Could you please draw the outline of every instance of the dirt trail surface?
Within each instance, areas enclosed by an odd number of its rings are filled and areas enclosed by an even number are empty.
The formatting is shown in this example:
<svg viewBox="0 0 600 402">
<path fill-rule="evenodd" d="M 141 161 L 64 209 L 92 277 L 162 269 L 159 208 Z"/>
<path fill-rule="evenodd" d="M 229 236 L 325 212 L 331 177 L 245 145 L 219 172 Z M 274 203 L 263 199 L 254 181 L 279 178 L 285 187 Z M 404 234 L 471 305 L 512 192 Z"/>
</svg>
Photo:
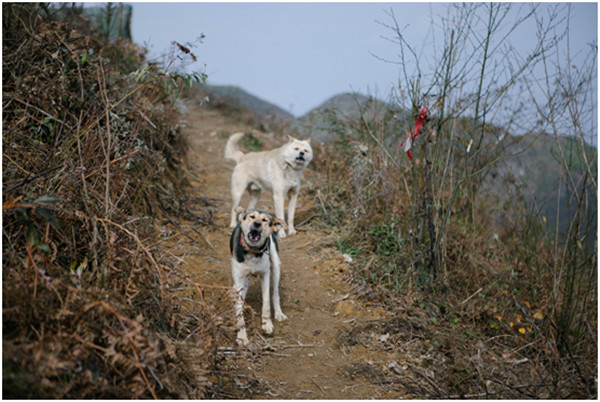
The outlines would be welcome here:
<svg viewBox="0 0 600 402">
<path fill-rule="evenodd" d="M 281 303 L 288 320 L 274 323 L 275 328 L 272 337 L 260 332 L 261 296 L 259 278 L 251 278 L 247 299 L 246 322 L 249 332 L 250 344 L 245 348 L 236 346 L 231 300 L 221 288 L 212 289 L 212 301 L 223 318 L 224 337 L 219 346 L 220 361 L 213 381 L 213 396 L 220 398 L 299 399 L 357 399 L 413 397 L 395 381 L 390 381 L 390 375 L 402 365 L 398 352 L 386 351 L 384 347 L 377 347 L 390 337 L 389 327 L 394 325 L 393 319 L 380 307 L 366 306 L 352 296 L 352 285 L 343 279 L 349 267 L 334 246 L 333 235 L 315 230 L 306 222 L 319 206 L 314 193 L 310 191 L 317 174 L 309 169 L 305 173 L 296 216 L 298 234 L 280 240 L 280 253 L 282 261 Z M 189 158 L 193 188 L 191 196 L 206 198 L 212 211 L 212 225 L 198 230 L 182 222 L 179 227 L 183 235 L 176 241 L 165 242 L 170 253 L 181 259 L 180 269 L 199 283 L 226 287 L 232 284 L 229 253 L 230 179 L 234 164 L 223 159 L 223 152 L 227 137 L 232 133 L 251 130 L 240 123 L 234 123 L 216 111 L 194 110 L 187 115 L 186 135 L 190 144 Z M 271 193 L 264 193 L 257 207 L 273 212 Z M 262 138 L 266 149 L 278 145 L 278 141 L 265 134 Z M 247 194 L 242 201 L 243 207 L 248 203 Z"/>
</svg>

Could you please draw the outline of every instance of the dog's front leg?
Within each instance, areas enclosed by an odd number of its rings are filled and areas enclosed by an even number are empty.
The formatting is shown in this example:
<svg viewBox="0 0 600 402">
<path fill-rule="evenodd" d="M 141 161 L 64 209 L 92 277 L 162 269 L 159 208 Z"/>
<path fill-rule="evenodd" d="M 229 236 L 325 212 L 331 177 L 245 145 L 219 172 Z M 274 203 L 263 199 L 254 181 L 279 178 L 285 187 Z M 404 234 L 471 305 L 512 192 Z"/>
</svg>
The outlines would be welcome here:
<svg viewBox="0 0 600 402">
<path fill-rule="evenodd" d="M 269 334 L 273 334 L 273 324 L 271 319 L 270 296 L 270 273 L 268 269 L 262 276 L 261 280 L 262 296 L 262 328 L 265 333 Z"/>
<path fill-rule="evenodd" d="M 296 187 L 289 190 L 288 215 L 288 235 L 292 235 L 297 233 L 294 226 L 294 219 L 296 206 L 299 193 L 299 188 Z"/>
<path fill-rule="evenodd" d="M 285 221 L 284 214 L 284 205 L 285 197 L 284 193 L 276 190 L 273 194 L 274 206 L 275 211 L 275 215 L 280 221 Z M 277 236 L 280 238 L 285 238 L 286 236 L 285 230 L 283 227 L 278 231 Z"/>
<path fill-rule="evenodd" d="M 274 316 L 277 321 L 282 321 L 287 319 L 287 317 L 282 311 L 280 304 L 279 284 L 280 280 L 280 276 L 281 262 L 279 257 L 275 250 L 275 247 L 272 247 L 272 252 L 271 259 L 272 263 L 273 281 L 273 296 Z"/>
<path fill-rule="evenodd" d="M 234 308 L 236 320 L 236 327 L 238 331 L 236 340 L 238 344 L 245 346 L 249 343 L 247 335 L 243 313 L 243 308 L 244 302 L 248 288 L 248 277 L 241 277 L 234 274 Z"/>
</svg>

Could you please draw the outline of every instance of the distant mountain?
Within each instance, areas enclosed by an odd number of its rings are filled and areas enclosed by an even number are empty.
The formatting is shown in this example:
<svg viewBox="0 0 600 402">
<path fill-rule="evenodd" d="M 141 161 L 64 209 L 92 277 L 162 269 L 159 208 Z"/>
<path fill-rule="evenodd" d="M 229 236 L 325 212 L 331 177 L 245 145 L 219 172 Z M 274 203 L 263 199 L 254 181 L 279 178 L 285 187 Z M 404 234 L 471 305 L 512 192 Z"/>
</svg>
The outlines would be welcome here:
<svg viewBox="0 0 600 402">
<path fill-rule="evenodd" d="M 285 123 L 289 124 L 294 120 L 294 116 L 290 113 L 279 107 L 245 91 L 239 87 L 202 84 L 197 86 L 203 97 L 207 96 L 210 104 L 214 107 L 220 107 L 229 109 L 230 111 L 239 113 L 248 112 L 252 114 L 265 128 L 268 132 L 270 125 Z"/>
<path fill-rule="evenodd" d="M 535 202 L 540 211 L 547 219 L 547 227 L 552 230 L 558 228 L 559 233 L 564 233 L 568 228 L 574 214 L 576 202 L 570 188 L 565 183 L 566 179 L 560 163 L 561 157 L 560 147 L 567 163 L 574 182 L 580 187 L 585 165 L 579 141 L 570 137 L 556 137 L 546 134 L 542 134 L 532 144 L 520 145 L 507 150 L 511 153 L 518 153 L 516 157 L 509 159 L 501 171 L 504 177 L 515 183 L 520 188 L 525 198 L 529 203 Z M 583 152 L 591 166 L 593 178 L 597 181 L 597 148 L 588 144 L 584 144 Z M 590 211 L 588 216 L 597 217 L 597 211 L 596 198 L 589 194 L 586 204 Z M 592 223 L 595 232 L 596 221 Z M 496 181 L 489 177 L 490 182 Z"/>
<path fill-rule="evenodd" d="M 391 121 L 398 112 L 389 104 L 373 97 L 355 93 L 344 93 L 335 96 L 327 100 L 322 104 L 296 120 L 292 128 L 299 133 L 300 136 L 309 137 L 316 141 L 320 141 L 329 142 L 341 136 L 346 136 L 350 138 L 357 138 L 357 133 L 353 133 L 348 130 L 346 123 L 353 121 L 358 121 L 363 114 L 367 120 L 371 120 L 376 116 L 381 122 Z"/>
</svg>

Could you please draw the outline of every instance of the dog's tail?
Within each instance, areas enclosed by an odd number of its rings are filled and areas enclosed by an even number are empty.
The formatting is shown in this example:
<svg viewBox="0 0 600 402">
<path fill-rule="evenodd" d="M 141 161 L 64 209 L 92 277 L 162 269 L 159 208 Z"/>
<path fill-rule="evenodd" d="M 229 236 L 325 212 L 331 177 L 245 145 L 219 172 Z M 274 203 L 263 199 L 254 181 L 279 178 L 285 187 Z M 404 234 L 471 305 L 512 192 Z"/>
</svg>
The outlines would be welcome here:
<svg viewBox="0 0 600 402">
<path fill-rule="evenodd" d="M 225 159 L 228 160 L 233 161 L 237 163 L 244 154 L 240 151 L 239 146 L 239 142 L 246 133 L 237 133 L 230 136 L 228 140 L 225 148 L 224 155 Z"/>
</svg>

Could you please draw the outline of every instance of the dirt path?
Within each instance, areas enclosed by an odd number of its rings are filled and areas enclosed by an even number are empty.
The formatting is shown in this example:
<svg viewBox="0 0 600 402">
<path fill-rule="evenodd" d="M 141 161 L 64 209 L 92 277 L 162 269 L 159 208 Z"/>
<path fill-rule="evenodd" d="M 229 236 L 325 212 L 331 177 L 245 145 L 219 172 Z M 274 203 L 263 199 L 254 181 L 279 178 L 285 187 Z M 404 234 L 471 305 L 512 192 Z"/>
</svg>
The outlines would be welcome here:
<svg viewBox="0 0 600 402">
<path fill-rule="evenodd" d="M 389 367 L 397 362 L 398 356 L 383 349 L 366 347 L 370 342 L 355 342 L 356 328 L 371 328 L 362 337 L 367 337 L 375 345 L 388 334 L 378 331 L 379 326 L 370 324 L 389 318 L 381 308 L 369 309 L 349 295 L 351 286 L 343 281 L 343 272 L 349 268 L 335 248 L 332 235 L 317 231 L 302 222 L 308 219 L 317 206 L 307 191 L 301 193 L 297 212 L 298 234 L 281 240 L 282 276 L 281 284 L 282 308 L 289 319 L 283 323 L 275 322 L 274 336 L 268 337 L 261 333 L 259 313 L 261 302 L 259 279 L 251 279 L 247 301 L 253 310 L 246 313 L 250 344 L 246 349 L 235 346 L 235 332 L 231 323 L 231 304 L 226 297 L 215 297 L 218 311 L 224 315 L 225 340 L 220 347 L 221 361 L 217 370 L 217 377 L 213 379 L 215 396 L 222 398 L 299 399 L 357 399 L 384 398 L 409 396 L 395 387 L 380 387 L 390 373 Z M 227 136 L 238 131 L 250 131 L 243 124 L 232 122 L 216 111 L 192 110 L 187 117 L 186 133 L 191 145 L 189 154 L 194 195 L 207 197 L 214 208 L 213 224 L 205 234 L 204 241 L 189 242 L 183 237 L 171 247 L 171 254 L 182 257 L 181 269 L 200 283 L 227 286 L 231 285 L 229 242 L 230 177 L 234 164 L 223 159 L 223 152 Z M 268 193 L 263 196 L 257 207 L 272 211 L 272 196 Z M 306 171 L 302 186 L 310 188 L 316 177 L 314 172 Z M 265 135 L 263 139 L 265 143 L 277 143 Z M 248 205 L 246 197 L 241 205 Z"/>
</svg>

